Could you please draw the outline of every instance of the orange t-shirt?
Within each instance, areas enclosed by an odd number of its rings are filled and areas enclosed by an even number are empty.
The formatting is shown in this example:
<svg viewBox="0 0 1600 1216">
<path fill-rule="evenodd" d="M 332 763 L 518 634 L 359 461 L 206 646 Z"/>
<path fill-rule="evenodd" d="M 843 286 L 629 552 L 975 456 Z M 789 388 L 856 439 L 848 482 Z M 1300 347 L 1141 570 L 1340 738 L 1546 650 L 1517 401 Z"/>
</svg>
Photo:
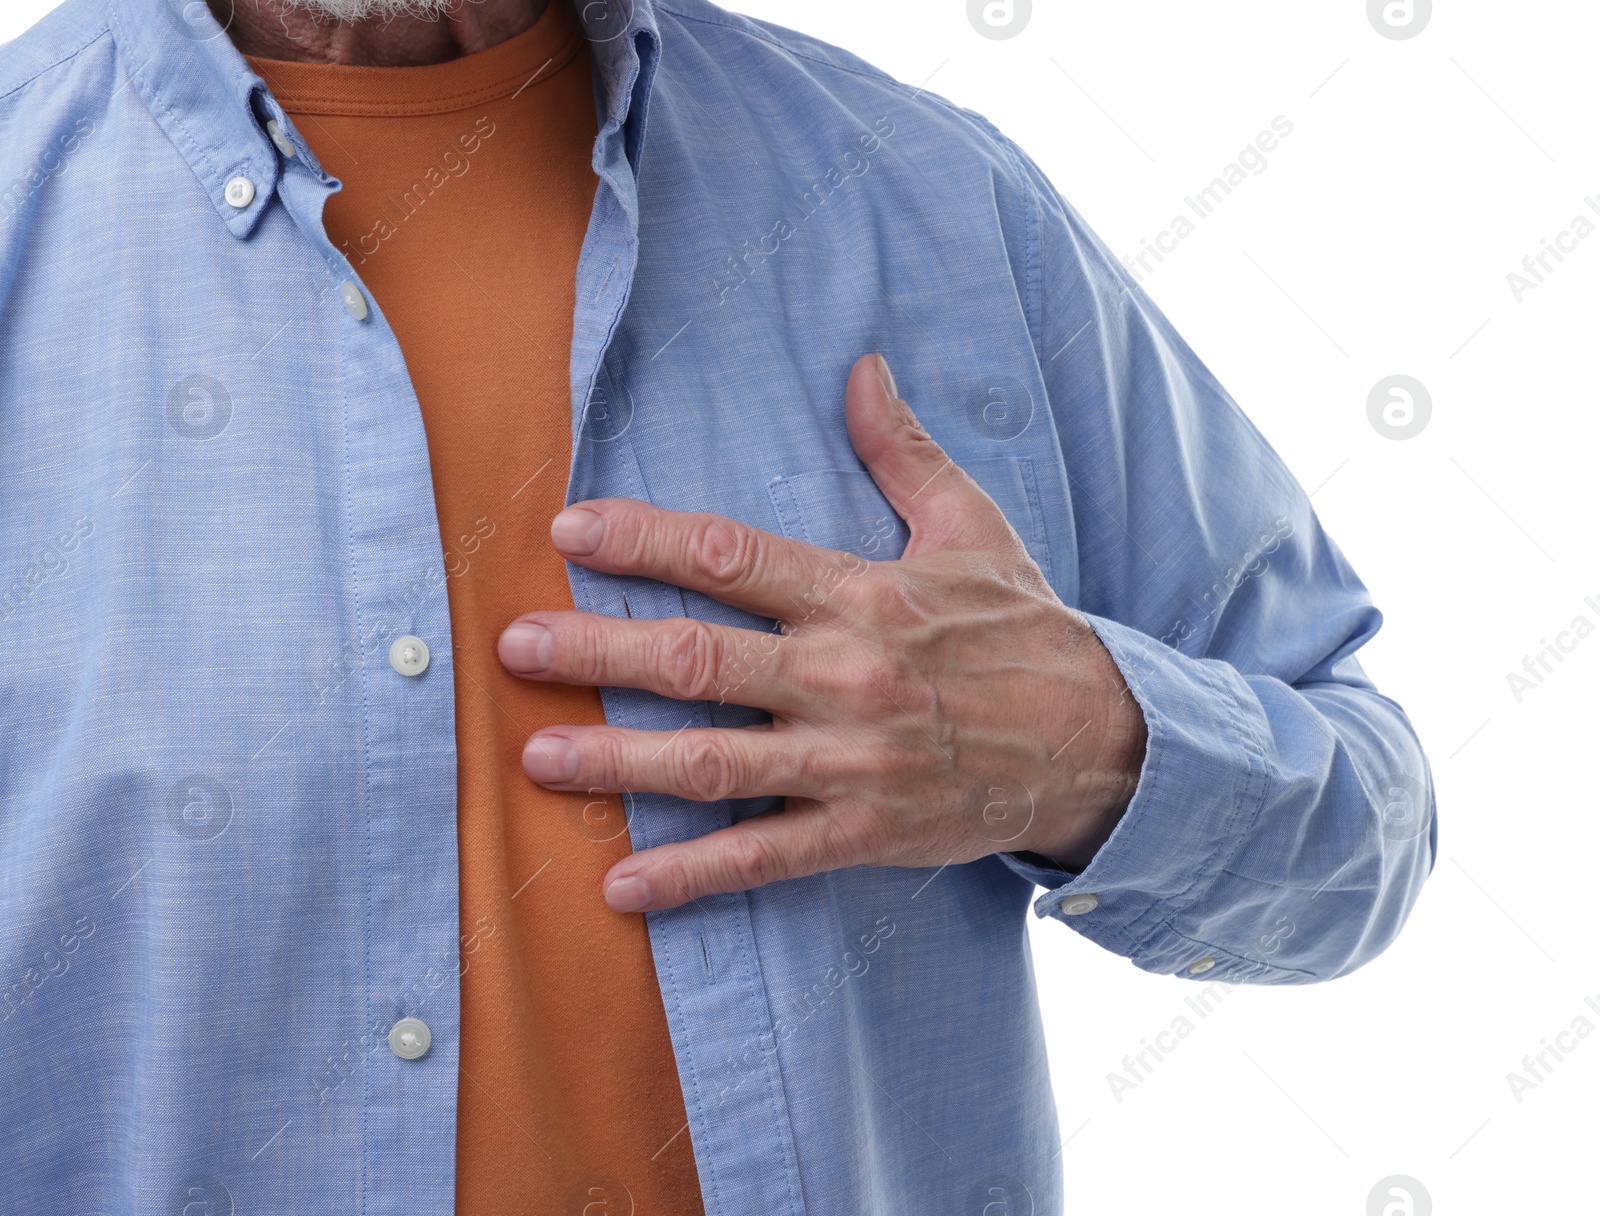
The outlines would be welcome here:
<svg viewBox="0 0 1600 1216">
<path fill-rule="evenodd" d="M 610 911 L 601 898 L 601 875 L 631 849 L 620 802 L 546 791 L 524 776 L 519 758 L 528 735 L 548 724 L 605 721 L 595 689 L 519 681 L 497 661 L 497 637 L 510 620 L 529 610 L 573 608 L 564 562 L 550 545 L 549 522 L 563 505 L 570 454 L 569 360 L 577 262 L 597 186 L 589 161 L 596 127 L 589 49 L 567 3 L 553 0 L 534 27 L 485 51 L 431 66 L 380 68 L 249 59 L 343 189 L 328 198 L 323 217 L 330 239 L 348 256 L 397 336 L 422 408 L 444 549 L 455 667 L 462 956 L 462 1032 L 457 1135 L 457 1212 L 466 1216 L 597 1211 L 693 1216 L 703 1211 L 686 1115 L 644 920 Z"/>
</svg>

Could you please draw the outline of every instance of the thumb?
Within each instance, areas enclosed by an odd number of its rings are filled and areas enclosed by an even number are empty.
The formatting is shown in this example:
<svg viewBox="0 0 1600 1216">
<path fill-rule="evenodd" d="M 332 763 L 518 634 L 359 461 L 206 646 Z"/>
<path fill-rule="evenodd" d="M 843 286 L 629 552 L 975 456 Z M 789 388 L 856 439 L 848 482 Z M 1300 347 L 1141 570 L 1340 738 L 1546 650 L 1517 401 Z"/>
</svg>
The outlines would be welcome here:
<svg viewBox="0 0 1600 1216">
<path fill-rule="evenodd" d="M 994 502 L 927 432 L 898 393 L 888 364 L 880 354 L 862 356 L 853 366 L 846 387 L 846 422 L 852 444 L 883 494 L 910 529 L 911 543 L 919 551 L 944 548 L 990 548 L 1013 543 L 1011 528 Z"/>
</svg>

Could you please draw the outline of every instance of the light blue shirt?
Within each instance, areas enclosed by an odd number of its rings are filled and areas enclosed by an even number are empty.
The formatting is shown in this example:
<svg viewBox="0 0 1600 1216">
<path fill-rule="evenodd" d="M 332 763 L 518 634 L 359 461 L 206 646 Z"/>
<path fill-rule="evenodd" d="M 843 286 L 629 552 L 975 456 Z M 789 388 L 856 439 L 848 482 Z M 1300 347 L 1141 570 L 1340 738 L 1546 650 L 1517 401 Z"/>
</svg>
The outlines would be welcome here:
<svg viewBox="0 0 1600 1216">
<path fill-rule="evenodd" d="M 1395 938 L 1433 862 L 1434 827 L 1429 769 L 1402 710 L 1372 687 L 1355 659 L 1381 617 L 1282 462 L 1136 284 L 1032 163 L 983 120 L 823 44 L 689 0 L 588 6 L 597 85 L 596 199 L 577 274 L 569 500 L 616 495 L 725 514 L 818 545 L 893 558 L 906 535 L 850 447 L 842 417 L 845 372 L 860 353 L 883 350 L 924 425 L 1000 504 L 1062 600 L 1087 614 L 1142 706 L 1150 737 L 1136 796 L 1108 844 L 1076 875 L 1006 854 L 941 869 L 854 868 L 649 914 L 649 931 L 709 1216 L 1051 1216 L 1063 1210 L 1060 1143 L 1025 928 L 1029 906 L 1159 977 L 1273 984 L 1323 981 L 1362 966 Z M 0 1207 L 21 1213 L 449 1213 L 453 1210 L 460 962 L 451 619 L 423 423 L 394 332 L 318 219 L 335 182 L 202 6 L 182 0 L 71 0 L 0 52 L 0 961 Z M 770 625 L 673 586 L 568 568 L 577 606 L 598 613 Z M 771 806 L 770 799 L 705 805 L 645 793 L 631 799 L 636 848 L 691 838 Z M 610 722 L 662 730 L 757 721 L 757 713 L 616 688 L 602 693 Z M 404 1060 L 386 1037 L 402 1016 L 426 1022 L 432 1049 Z M 397 671 L 389 650 L 404 635 L 423 639 L 433 658 L 421 676 Z M 607 992 L 573 992 L 604 1030 Z M 1066 743 L 1078 722 L 1040 724 Z"/>
</svg>

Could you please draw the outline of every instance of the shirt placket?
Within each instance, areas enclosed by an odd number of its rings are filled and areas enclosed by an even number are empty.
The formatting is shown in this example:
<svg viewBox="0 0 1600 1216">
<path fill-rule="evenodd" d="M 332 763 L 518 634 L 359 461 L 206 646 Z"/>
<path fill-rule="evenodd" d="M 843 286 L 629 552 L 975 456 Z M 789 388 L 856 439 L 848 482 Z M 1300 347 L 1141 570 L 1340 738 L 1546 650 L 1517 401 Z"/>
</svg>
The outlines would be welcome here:
<svg viewBox="0 0 1600 1216">
<path fill-rule="evenodd" d="M 366 927 L 359 991 L 365 1029 L 359 1082 L 363 1099 L 364 1155 L 361 1210 L 368 1214 L 448 1212 L 454 1207 L 455 1119 L 459 1056 L 459 890 L 452 643 L 442 548 L 422 414 L 397 340 L 363 282 L 325 235 L 320 211 L 335 182 L 297 148 L 292 156 L 274 139 L 287 163 L 279 193 L 304 238 L 312 243 L 325 269 L 312 324 L 337 328 L 337 370 L 325 379 L 330 389 L 313 407 L 339 411 L 343 416 L 347 568 L 333 576 L 348 579 L 351 609 L 344 652 L 360 677 L 364 769 L 343 787 L 349 846 L 366 856 L 366 884 L 358 894 Z"/>
<path fill-rule="evenodd" d="M 743 892 L 702 897 L 678 908 L 646 915 L 669 1032 L 673 1043 L 707 1216 L 752 1212 L 801 1214 L 805 1211 L 793 1134 L 778 1055 L 780 1043 L 756 949 L 749 901 Z M 591 230 L 578 265 L 573 374 L 573 459 L 566 502 L 598 497 L 650 498 L 634 448 L 634 424 L 648 397 L 633 390 L 634 370 L 607 356 L 613 334 L 620 324 L 639 257 L 638 229 L 628 216 L 638 197 L 619 131 L 600 136 L 604 161 Z M 652 580 L 601 575 L 569 564 L 574 603 L 582 610 L 620 617 L 660 619 L 687 615 L 681 590 Z M 707 805 L 658 794 L 627 794 L 630 835 L 635 851 L 704 835 L 732 823 L 729 803 Z M 600 691 L 608 722 L 619 726 L 667 732 L 714 725 L 705 704 L 677 702 L 635 689 L 605 688 Z"/>
</svg>

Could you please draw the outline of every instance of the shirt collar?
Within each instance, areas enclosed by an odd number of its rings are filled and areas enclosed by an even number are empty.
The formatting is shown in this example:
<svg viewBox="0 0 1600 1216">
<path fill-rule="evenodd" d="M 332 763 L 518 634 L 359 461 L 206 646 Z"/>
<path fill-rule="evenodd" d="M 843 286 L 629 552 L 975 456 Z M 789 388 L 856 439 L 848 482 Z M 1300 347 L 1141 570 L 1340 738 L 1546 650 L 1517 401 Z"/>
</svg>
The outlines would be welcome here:
<svg viewBox="0 0 1600 1216">
<path fill-rule="evenodd" d="M 636 172 L 638 155 L 644 137 L 645 114 L 659 56 L 660 38 L 651 0 L 576 0 L 578 16 L 590 41 L 603 120 L 597 143 L 624 134 L 626 156 Z"/>
<path fill-rule="evenodd" d="M 592 165 L 598 176 L 610 187 L 621 208 L 630 232 L 637 232 L 638 216 L 637 174 L 645 133 L 647 111 L 660 51 L 660 38 L 651 0 L 574 0 L 593 52 L 598 109 L 602 119 L 594 146 Z"/>
<path fill-rule="evenodd" d="M 203 0 L 110 0 L 110 22 L 123 66 L 153 117 L 194 172 L 228 230 L 241 239 L 251 233 L 277 187 L 282 160 L 263 127 L 266 119 L 275 119 L 305 153 L 306 147 L 262 80 L 251 69 Z M 636 196 L 634 178 L 643 141 L 645 113 L 659 55 L 659 35 L 652 0 L 575 0 L 575 9 L 591 45 L 601 121 L 594 152 L 594 168 L 614 186 L 631 214 Z M 250 181 L 254 197 L 242 208 L 229 202 L 228 184 L 239 177 Z"/>
</svg>

